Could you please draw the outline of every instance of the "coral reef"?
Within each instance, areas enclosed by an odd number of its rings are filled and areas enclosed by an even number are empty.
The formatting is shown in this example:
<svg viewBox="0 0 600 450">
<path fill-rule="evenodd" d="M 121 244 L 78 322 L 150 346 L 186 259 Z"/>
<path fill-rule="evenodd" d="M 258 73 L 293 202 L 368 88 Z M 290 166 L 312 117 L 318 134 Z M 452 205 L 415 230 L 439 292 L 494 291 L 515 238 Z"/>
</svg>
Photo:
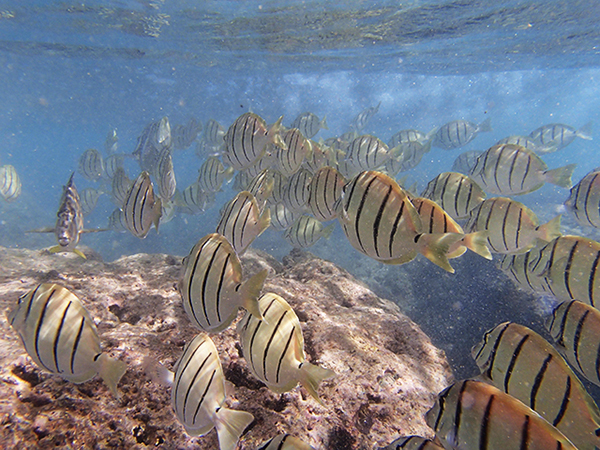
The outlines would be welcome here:
<svg viewBox="0 0 600 450">
<path fill-rule="evenodd" d="M 129 368 L 118 386 L 123 396 L 117 400 L 99 378 L 77 385 L 42 371 L 31 362 L 14 331 L 5 319 L 1 320 L 0 447 L 5 448 L 113 448 L 216 449 L 219 444 L 214 430 L 204 437 L 190 438 L 176 419 L 170 405 L 170 389 L 152 382 L 143 370 L 143 359 L 150 355 L 172 370 L 184 347 L 197 333 L 184 313 L 177 285 L 182 274 L 181 258 L 162 254 L 126 256 L 107 264 L 86 247 L 87 261 L 72 254 L 51 255 L 46 252 L 0 248 L 0 308 L 5 312 L 23 294 L 40 282 L 60 283 L 77 295 L 95 320 L 103 349 L 112 356 L 127 362 Z M 229 397 L 228 406 L 253 413 L 255 420 L 241 438 L 239 448 L 253 450 L 262 442 L 282 432 L 293 434 L 318 449 L 370 449 L 388 444 L 400 435 L 433 436 L 422 417 L 433 403 L 437 393 L 452 382 L 452 374 L 444 354 L 433 346 L 427 336 L 391 302 L 380 298 L 338 266 L 304 252 L 294 251 L 280 263 L 266 254 L 249 249 L 242 259 L 245 277 L 250 276 L 265 267 L 270 271 L 264 289 L 283 296 L 299 316 L 305 340 L 305 350 L 309 361 L 336 371 L 337 377 L 322 382 L 319 391 L 322 407 L 301 386 L 283 395 L 274 394 L 251 375 L 242 357 L 234 324 L 222 332 L 211 336 L 219 351 L 226 378 L 235 385 L 234 395 Z"/>
</svg>

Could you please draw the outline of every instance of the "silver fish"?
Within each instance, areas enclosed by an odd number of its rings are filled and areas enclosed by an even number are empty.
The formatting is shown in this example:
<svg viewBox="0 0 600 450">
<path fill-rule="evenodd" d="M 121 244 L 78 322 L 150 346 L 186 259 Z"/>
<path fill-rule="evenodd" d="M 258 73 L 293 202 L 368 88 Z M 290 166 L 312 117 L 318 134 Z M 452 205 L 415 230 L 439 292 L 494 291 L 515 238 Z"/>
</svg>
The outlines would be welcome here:
<svg viewBox="0 0 600 450">
<path fill-rule="evenodd" d="M 163 202 L 167 202 L 173 198 L 176 190 L 176 181 L 172 158 L 170 149 L 163 149 L 161 152 L 155 174 L 158 187 L 158 194 Z"/>
<path fill-rule="evenodd" d="M 105 149 L 108 155 L 113 155 L 111 154 L 117 153 L 116 152 L 118 148 L 118 140 L 117 129 L 115 128 L 108 132 L 107 136 L 105 140 Z"/>
<path fill-rule="evenodd" d="M 85 216 L 90 214 L 96 207 L 98 201 L 100 197 L 103 193 L 101 190 L 93 188 L 86 188 L 82 190 L 80 197 L 80 202 L 82 214 Z"/>
<path fill-rule="evenodd" d="M 336 169 L 327 166 L 318 170 L 313 176 L 308 188 L 309 194 L 307 203 L 310 210 L 315 218 L 320 221 L 327 221 L 337 218 L 337 213 L 335 209 L 335 204 L 341 195 L 343 187 L 347 181 L 344 178 Z"/>
<path fill-rule="evenodd" d="M 178 125 L 174 127 L 171 134 L 172 138 L 173 149 L 177 150 L 181 150 L 186 149 L 191 146 L 193 142 L 197 139 L 198 135 L 202 130 L 202 124 L 192 117 L 186 125 Z"/>
<path fill-rule="evenodd" d="M 468 218 L 470 212 L 485 200 L 486 196 L 485 192 L 471 179 L 466 175 L 456 172 L 443 172 L 430 181 L 421 196 L 432 200 L 439 204 L 454 220 L 460 220 Z"/>
<path fill-rule="evenodd" d="M 212 192 L 216 192 L 220 191 L 224 181 L 229 182 L 234 174 L 234 169 L 230 167 L 226 169 L 223 164 L 218 158 L 213 156 L 206 159 L 199 170 L 198 183 L 204 191 Z"/>
<path fill-rule="evenodd" d="M 492 131 L 489 117 L 485 121 L 478 125 L 464 120 L 456 120 L 445 124 L 438 129 L 433 140 L 433 146 L 441 148 L 446 150 L 450 150 L 464 146 L 473 140 L 479 133 Z"/>
<path fill-rule="evenodd" d="M 21 193 L 22 185 L 19 177 L 17 173 L 15 168 L 11 165 L 5 165 L 0 167 L 0 194 L 7 202 L 11 202 L 17 199 Z"/>
<path fill-rule="evenodd" d="M 483 152 L 474 150 L 475 151 L 467 151 L 460 154 L 455 160 L 452 167 L 452 171 L 457 172 L 464 174 L 469 174 L 473 168 L 476 164 L 479 157 Z"/>
<path fill-rule="evenodd" d="M 87 149 L 82 155 L 79 160 L 79 171 L 82 176 L 87 179 L 92 181 L 96 181 L 101 179 L 104 174 L 104 164 L 103 159 L 99 151 L 95 149 Z"/>
<path fill-rule="evenodd" d="M 161 204 L 161 199 L 155 199 L 152 183 L 148 172 L 144 171 L 135 180 L 128 193 L 122 208 L 125 216 L 125 222 L 129 231 L 135 236 L 142 239 L 146 237 L 153 223 L 158 233 L 159 221 L 162 213 Z"/>
<path fill-rule="evenodd" d="M 529 137 L 541 147 L 559 150 L 565 147 L 574 141 L 578 137 L 585 140 L 592 140 L 591 132 L 592 128 L 592 122 L 589 122 L 579 129 L 567 125 L 554 123 L 541 126 L 530 133 Z"/>
<path fill-rule="evenodd" d="M 123 167 L 117 169 L 112 179 L 111 184 L 111 195 L 113 200 L 117 206 L 122 207 L 125 202 L 128 193 L 132 186 L 133 182 L 127 175 Z"/>
<path fill-rule="evenodd" d="M 308 139 L 312 139 L 321 129 L 328 129 L 325 115 L 321 121 L 314 113 L 306 112 L 299 115 L 291 124 L 291 128 L 296 128 L 302 133 L 304 137 Z"/>
<path fill-rule="evenodd" d="M 171 137 L 171 130 L 169 121 L 167 117 L 163 117 L 160 121 L 149 124 L 143 131 L 139 138 L 135 149 L 131 156 L 137 159 L 142 170 L 153 174 L 159 162 L 160 155 L 163 150 L 171 147 L 172 138 Z"/>
<path fill-rule="evenodd" d="M 204 138 L 208 144 L 215 146 L 220 147 L 224 145 L 224 137 L 226 133 L 225 128 L 216 121 L 212 119 L 209 119 L 205 127 L 204 132 Z"/>
<path fill-rule="evenodd" d="M 576 221 L 583 226 L 588 226 L 600 228 L 600 169 L 596 169 L 583 177 L 576 185 L 571 188 L 569 198 L 563 203 L 567 210 L 571 212 Z"/>
<path fill-rule="evenodd" d="M 270 206 L 269 207 L 271 218 L 271 225 L 274 229 L 279 231 L 289 229 L 299 216 L 301 214 L 293 211 L 288 208 L 282 203 L 278 203 Z"/>
<path fill-rule="evenodd" d="M 307 170 L 302 168 L 287 180 L 288 182 L 285 188 L 282 201 L 287 207 L 293 211 L 298 212 L 304 211 L 306 205 L 309 197 L 309 186 L 313 175 Z"/>
<path fill-rule="evenodd" d="M 282 175 L 289 177 L 298 171 L 307 157 L 312 154 L 312 146 L 309 140 L 296 128 L 292 128 L 283 133 L 283 140 L 286 148 L 278 147 L 276 152 L 277 166 Z"/>
<path fill-rule="evenodd" d="M 286 231 L 284 237 L 289 242 L 296 248 L 306 248 L 312 246 L 322 237 L 326 238 L 330 236 L 334 228 L 334 224 L 332 224 L 325 226 L 318 220 L 308 215 L 304 214 L 297 219 L 295 221 Z"/>
<path fill-rule="evenodd" d="M 33 361 L 42 369 L 75 383 L 84 383 L 99 374 L 115 396 L 120 397 L 116 387 L 127 367 L 125 363 L 114 359 L 102 352 L 95 324 L 78 297 L 65 288 L 55 284 L 40 284 L 29 292 L 20 297 L 17 304 L 9 313 L 7 319 L 13 329 L 17 331 L 27 352 Z"/>
<path fill-rule="evenodd" d="M 437 128 L 435 128 L 427 134 L 417 130 L 411 129 L 402 130 L 393 135 L 387 145 L 391 148 L 395 147 L 401 144 L 405 144 L 413 142 L 418 142 L 424 145 L 429 141 L 431 141 L 437 132 Z"/>
<path fill-rule="evenodd" d="M 196 182 L 185 188 L 181 194 L 178 190 L 174 197 L 174 203 L 182 213 L 193 215 L 205 211 L 214 200 L 214 194 L 203 191 L 199 184 Z"/>
<path fill-rule="evenodd" d="M 381 100 L 375 107 L 369 107 L 364 110 L 357 115 L 353 120 L 350 126 L 354 132 L 359 133 L 363 130 L 370 121 L 374 115 L 378 112 L 381 104 Z"/>
<path fill-rule="evenodd" d="M 121 154 L 112 154 L 104 159 L 104 173 L 105 177 L 109 179 L 113 179 L 116 173 L 119 168 L 123 168 L 124 160 L 127 155 Z"/>
<path fill-rule="evenodd" d="M 362 135 L 352 141 L 346 151 L 345 159 L 358 170 L 369 170 L 376 169 L 384 165 L 389 159 L 398 155 L 399 148 L 389 149 L 387 145 L 379 139 L 371 135 Z"/>
</svg>

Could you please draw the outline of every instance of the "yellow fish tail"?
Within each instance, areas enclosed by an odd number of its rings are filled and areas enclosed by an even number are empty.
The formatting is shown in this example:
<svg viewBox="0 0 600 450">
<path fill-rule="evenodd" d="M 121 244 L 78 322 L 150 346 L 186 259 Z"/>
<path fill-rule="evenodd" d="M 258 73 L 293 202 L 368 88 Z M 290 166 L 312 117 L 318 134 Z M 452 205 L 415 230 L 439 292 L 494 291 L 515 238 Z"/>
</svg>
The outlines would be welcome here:
<svg viewBox="0 0 600 450">
<path fill-rule="evenodd" d="M 221 449 L 233 449 L 237 448 L 237 443 L 247 427 L 254 421 L 254 416 L 248 412 L 229 409 L 222 407 L 216 411 L 215 427 L 218 435 L 219 445 Z"/>
<path fill-rule="evenodd" d="M 560 167 L 556 169 L 548 170 L 544 173 L 544 178 L 547 182 L 561 187 L 568 188 L 572 188 L 572 182 L 571 178 L 575 168 L 577 164 L 570 164 L 563 167 Z"/>
<path fill-rule="evenodd" d="M 554 218 L 545 224 L 541 225 L 537 228 L 537 237 L 545 242 L 549 242 L 556 238 L 561 236 L 562 234 L 560 230 L 561 218 L 563 216 L 559 215 Z"/>
<path fill-rule="evenodd" d="M 423 234 L 418 237 L 417 246 L 419 252 L 432 262 L 448 272 L 453 273 L 455 272 L 454 268 L 449 263 L 447 255 L 451 246 L 462 239 L 464 235 L 457 233 L 447 233 L 443 234 Z"/>
<path fill-rule="evenodd" d="M 487 241 L 488 231 L 487 230 L 471 233 L 465 235 L 463 241 L 464 245 L 470 250 L 483 257 L 489 260 L 492 260 L 492 255 L 487 245 Z"/>
<path fill-rule="evenodd" d="M 240 288 L 240 294 L 242 297 L 242 304 L 245 309 L 258 319 L 265 320 L 260 310 L 258 302 L 258 298 L 263 287 L 267 274 L 267 270 L 264 269 L 245 281 Z"/>
<path fill-rule="evenodd" d="M 121 378 L 127 370 L 127 365 L 125 362 L 114 359 L 103 352 L 98 359 L 99 368 L 98 369 L 98 373 L 105 383 L 109 388 L 116 398 L 120 398 L 120 394 L 117 389 L 117 386 Z"/>
<path fill-rule="evenodd" d="M 301 373 L 299 383 L 307 390 L 311 396 L 321 404 L 323 404 L 319 398 L 317 393 L 318 387 L 322 380 L 333 377 L 337 374 L 334 371 L 311 364 L 305 361 L 300 368 Z"/>
</svg>

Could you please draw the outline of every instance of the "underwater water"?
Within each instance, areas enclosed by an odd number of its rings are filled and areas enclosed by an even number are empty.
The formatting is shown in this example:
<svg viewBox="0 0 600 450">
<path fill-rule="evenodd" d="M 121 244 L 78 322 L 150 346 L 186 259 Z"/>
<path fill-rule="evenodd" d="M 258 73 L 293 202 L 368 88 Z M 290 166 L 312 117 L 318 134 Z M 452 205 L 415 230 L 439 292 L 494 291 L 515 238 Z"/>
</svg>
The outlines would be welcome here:
<svg viewBox="0 0 600 450">
<path fill-rule="evenodd" d="M 213 118 L 227 129 L 239 115 L 251 111 L 273 124 L 281 115 L 286 126 L 306 110 L 327 119 L 328 129 L 321 129 L 314 140 L 336 137 L 348 131 L 354 118 L 368 107 L 381 106 L 362 131 L 387 142 L 396 131 L 412 128 L 427 132 L 459 118 L 478 124 L 489 118 L 492 128 L 461 148 L 449 150 L 433 147 L 416 167 L 397 176 L 420 193 L 434 176 L 450 169 L 458 154 L 468 150 L 484 151 L 508 135 L 526 135 L 544 124 L 561 123 L 578 129 L 588 123 L 600 124 L 600 1 L 356 1 L 247 1 L 41 1 L 7 2 L 0 5 L 0 165 L 14 165 L 22 183 L 22 194 L 13 202 L 0 201 L 0 246 L 40 250 L 57 244 L 53 234 L 29 234 L 25 231 L 54 225 L 63 188 L 72 172 L 79 192 L 89 186 L 105 190 L 93 212 L 85 217 L 85 228 L 104 228 L 114 207 L 107 184 L 85 180 L 77 170 L 83 151 L 92 147 L 104 153 L 106 134 L 116 129 L 119 153 L 132 153 L 145 126 L 166 116 L 173 127 L 194 118 L 203 124 Z M 348 270 L 381 296 L 394 301 L 447 353 L 457 380 L 478 374 L 469 352 L 486 330 L 509 319 L 543 332 L 544 300 L 516 288 L 494 263 L 470 253 L 451 261 L 457 272 L 450 275 L 421 257 L 404 265 L 384 265 L 354 250 L 336 221 L 332 235 L 307 250 Z M 82 235 L 81 244 L 92 249 L 107 261 L 138 253 L 165 253 L 184 257 L 202 236 L 215 231 L 223 205 L 237 193 L 229 182 L 205 211 L 196 215 L 179 214 L 143 239 L 115 230 Z M 592 130 L 593 140 L 577 139 L 565 148 L 542 157 L 550 169 L 574 163 L 573 184 L 600 165 L 600 137 Z M 531 208 L 544 223 L 562 211 L 570 189 L 547 184 L 535 192 L 513 197 Z M 172 152 L 178 188 L 193 184 L 206 157 L 195 154 L 196 141 L 186 149 Z M 279 231 L 268 229 L 251 244 L 281 260 L 293 247 Z M 595 228 L 579 226 L 568 213 L 563 213 L 562 232 L 599 240 L 600 234 Z M 132 179 L 140 172 L 136 161 L 127 158 L 124 166 Z M 599 388 L 586 385 L 598 400 Z"/>
</svg>

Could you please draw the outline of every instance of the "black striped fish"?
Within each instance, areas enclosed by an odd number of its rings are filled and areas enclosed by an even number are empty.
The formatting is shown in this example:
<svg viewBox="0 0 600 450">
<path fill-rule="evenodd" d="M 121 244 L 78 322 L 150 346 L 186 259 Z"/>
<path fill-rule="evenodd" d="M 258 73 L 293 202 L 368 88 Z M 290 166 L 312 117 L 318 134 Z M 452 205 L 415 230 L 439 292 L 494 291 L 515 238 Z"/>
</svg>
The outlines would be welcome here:
<svg viewBox="0 0 600 450">
<path fill-rule="evenodd" d="M 314 174 L 321 168 L 327 166 L 329 157 L 330 148 L 311 140 L 310 142 L 312 150 L 303 163 L 303 167 L 310 171 L 310 172 Z"/>
<path fill-rule="evenodd" d="M 264 153 L 251 164 L 243 170 L 250 178 L 254 178 L 257 175 L 264 170 L 277 168 L 278 163 L 276 154 L 279 147 L 273 144 L 267 144 L 266 148 Z"/>
<path fill-rule="evenodd" d="M 576 185 L 571 188 L 569 198 L 563 203 L 567 210 L 571 212 L 577 222 L 582 225 L 600 228 L 600 169 L 595 169 L 583 177 Z"/>
<path fill-rule="evenodd" d="M 309 196 L 309 186 L 313 175 L 306 169 L 302 168 L 288 179 L 287 184 L 284 189 L 282 200 L 286 207 L 295 212 L 301 212 L 305 211 Z"/>
<path fill-rule="evenodd" d="M 349 164 L 358 170 L 372 170 L 381 167 L 391 158 L 398 156 L 401 149 L 400 146 L 390 150 L 387 145 L 375 136 L 369 135 L 362 135 L 352 141 L 346 151 L 345 158 Z"/>
<path fill-rule="evenodd" d="M 278 169 L 281 174 L 288 177 L 292 175 L 298 171 L 304 162 L 306 158 L 312 154 L 312 146 L 310 141 L 296 128 L 291 128 L 283 133 L 282 137 L 285 147 L 281 147 L 277 146 L 276 151 L 276 160 Z"/>
<path fill-rule="evenodd" d="M 148 172 L 144 171 L 136 179 L 129 190 L 123 206 L 124 217 L 127 228 L 133 235 L 139 238 L 145 238 L 153 223 L 158 233 L 159 222 L 162 212 L 161 203 L 161 198 L 155 199 L 152 183 Z"/>
<path fill-rule="evenodd" d="M 436 435 L 448 449 L 509 450 L 577 450 L 575 446 L 558 430 L 550 424 L 537 413 L 520 401 L 489 384 L 473 380 L 467 380 L 454 383 L 439 394 L 438 399 L 431 410 L 426 414 L 426 422 L 435 431 Z"/>
<path fill-rule="evenodd" d="M 600 411 L 575 374 L 556 350 L 542 337 L 527 327 L 513 323 L 505 322 L 486 332 L 482 341 L 472 348 L 472 354 L 481 372 L 481 379 L 521 401 L 526 405 L 533 409 L 559 430 L 581 450 L 594 450 L 600 446 Z"/>
<path fill-rule="evenodd" d="M 248 167 L 259 158 L 262 156 L 268 143 L 274 143 L 285 149 L 285 144 L 280 136 L 280 132 L 282 117 L 272 126 L 268 128 L 265 121 L 259 116 L 253 113 L 245 113 L 238 117 L 235 121 L 229 128 L 224 138 L 226 144 L 225 149 L 224 160 L 236 170 L 242 170 Z"/>
<path fill-rule="evenodd" d="M 81 156 L 79 160 L 79 173 L 86 179 L 93 181 L 100 180 L 104 174 L 104 162 L 102 156 L 98 150 L 92 148 L 85 151 Z"/>
<path fill-rule="evenodd" d="M 352 130 L 351 132 L 360 133 L 366 126 L 370 121 L 374 115 L 378 112 L 381 104 L 381 100 L 375 107 L 369 107 L 359 113 L 353 120 L 350 126 Z"/>
<path fill-rule="evenodd" d="M 424 438 L 419 436 L 409 436 L 403 437 L 397 439 L 382 450 L 445 450 L 442 446 L 437 444 L 429 439 Z"/>
<path fill-rule="evenodd" d="M 163 117 L 160 121 L 151 123 L 146 126 L 139 138 L 135 149 L 131 156 L 138 160 L 142 171 L 146 171 L 153 174 L 156 169 L 161 152 L 165 149 L 170 149 L 172 144 L 171 128 L 168 117 Z"/>
<path fill-rule="evenodd" d="M 162 202 L 167 202 L 173 198 L 176 190 L 176 180 L 172 158 L 171 149 L 166 148 L 161 151 L 156 169 L 154 175 L 157 181 L 158 195 L 161 198 Z"/>
<path fill-rule="evenodd" d="M 179 421 L 189 436 L 201 436 L 205 435 L 215 428 L 218 436 L 220 450 L 234 450 L 237 446 L 239 438 L 254 419 L 253 415 L 244 411 L 233 410 L 225 407 L 226 397 L 226 386 L 222 367 L 216 347 L 210 337 L 205 334 L 201 333 L 185 346 L 183 353 L 177 364 L 176 372 L 169 377 L 172 382 L 171 395 L 171 404 Z"/>
<path fill-rule="evenodd" d="M 308 139 L 312 139 L 321 129 L 328 129 L 325 115 L 321 121 L 315 114 L 309 112 L 305 112 L 296 117 L 292 123 L 290 128 L 296 128 L 302 133 L 304 137 Z"/>
<path fill-rule="evenodd" d="M 4 165 L 0 167 L 0 194 L 7 202 L 11 202 L 17 199 L 21 193 L 22 185 L 19 177 L 17 173 L 15 168 L 11 165 Z"/>
<path fill-rule="evenodd" d="M 213 119 L 209 119 L 204 129 L 203 138 L 210 144 L 218 147 L 224 145 L 224 137 L 226 133 L 225 128 Z"/>
<path fill-rule="evenodd" d="M 224 182 L 228 182 L 233 178 L 234 172 L 233 168 L 225 168 L 223 164 L 218 158 L 213 156 L 206 159 L 199 170 L 198 183 L 201 189 L 208 192 L 219 192 Z"/>
<path fill-rule="evenodd" d="M 202 129 L 202 123 L 197 121 L 193 116 L 185 125 L 178 125 L 173 128 L 172 133 L 172 145 L 174 150 L 181 150 L 189 148 L 197 138 Z"/>
<path fill-rule="evenodd" d="M 133 184 L 133 182 L 127 175 L 123 167 L 117 169 L 112 179 L 111 184 L 111 195 L 112 199 L 117 206 L 122 207 Z"/>
<path fill-rule="evenodd" d="M 128 232 L 126 225 L 123 212 L 120 208 L 116 208 L 111 214 L 108 219 L 108 228 L 113 231 L 118 232 Z"/>
<path fill-rule="evenodd" d="M 96 208 L 98 200 L 103 193 L 101 190 L 93 188 L 86 188 L 81 191 L 80 198 L 80 204 L 82 213 L 84 216 L 88 215 Z"/>
<path fill-rule="evenodd" d="M 456 172 L 443 172 L 429 182 L 421 196 L 432 200 L 439 204 L 453 219 L 458 220 L 466 219 L 471 211 L 485 200 L 486 194 L 475 182 L 466 175 Z"/>
<path fill-rule="evenodd" d="M 573 367 L 587 379 L 600 387 L 600 311 L 591 306 L 576 300 L 561 303 L 555 308 L 552 315 L 545 324 L 557 347 Z"/>
<path fill-rule="evenodd" d="M 84 383 L 99 374 L 113 394 L 118 397 L 117 385 L 127 367 L 125 363 L 114 359 L 102 352 L 95 324 L 78 297 L 62 286 L 47 283 L 39 285 L 18 299 L 18 304 L 9 312 L 7 319 L 14 330 L 18 333 L 29 356 L 40 368 L 75 383 Z"/>
<path fill-rule="evenodd" d="M 394 176 L 401 172 L 404 172 L 412 169 L 418 165 L 425 154 L 429 152 L 431 148 L 431 141 L 424 142 L 424 144 L 415 140 L 414 142 L 402 143 L 390 151 L 393 156 L 386 162 L 384 166 L 387 173 Z"/>
<path fill-rule="evenodd" d="M 558 151 L 571 143 L 578 137 L 585 140 L 592 140 L 591 132 L 592 128 L 592 122 L 589 122 L 579 129 L 576 129 L 568 125 L 553 123 L 542 126 L 532 131 L 529 136 L 532 140 L 541 146 L 546 147 L 553 147 Z"/>
<path fill-rule="evenodd" d="M 271 171 L 272 176 L 273 180 L 273 188 L 270 196 L 268 199 L 268 203 L 271 205 L 283 202 L 288 183 L 288 178 L 283 176 L 277 171 Z"/>
<path fill-rule="evenodd" d="M 112 180 L 116 173 L 119 168 L 123 168 L 124 161 L 126 155 L 122 154 L 111 154 L 104 159 L 104 176 L 108 179 Z"/>
<path fill-rule="evenodd" d="M 548 242 L 560 236 L 560 215 L 541 226 L 537 217 L 533 211 L 521 203 L 506 197 L 495 197 L 483 201 L 474 209 L 470 212 L 470 216 L 464 228 L 468 232 L 487 231 L 487 242 L 494 253 L 521 253 L 529 251 L 537 245 L 537 239 Z"/>
<path fill-rule="evenodd" d="M 286 207 L 283 203 L 278 203 L 269 206 L 270 213 L 271 217 L 271 226 L 273 229 L 281 231 L 290 228 L 299 216 L 300 214 L 299 212 L 295 212 Z"/>
<path fill-rule="evenodd" d="M 267 208 L 262 213 L 254 196 L 249 191 L 242 191 L 232 200 L 225 205 L 219 222 L 216 229 L 216 232 L 223 235 L 231 244 L 239 256 L 242 255 L 251 243 L 267 229 L 270 224 L 270 212 Z"/>
<path fill-rule="evenodd" d="M 429 199 L 417 197 L 413 197 L 411 201 L 415 207 L 420 217 L 425 232 L 431 234 L 458 233 L 462 238 L 452 245 L 449 249 L 447 255 L 449 259 L 458 257 L 465 253 L 468 249 L 485 258 L 491 260 L 492 256 L 487 246 L 487 234 L 484 230 L 465 234 L 461 226 L 451 217 L 435 202 Z"/>
<path fill-rule="evenodd" d="M 257 299 L 267 274 L 265 269 L 242 283 L 242 268 L 237 254 L 226 238 L 219 234 L 213 233 L 202 238 L 192 249 L 190 253 L 184 260 L 184 274 L 178 288 L 183 300 L 183 306 L 193 325 L 202 330 L 212 332 L 218 332 L 228 327 L 235 318 L 239 307 L 243 307 L 257 317 L 262 318 Z"/>
<path fill-rule="evenodd" d="M 440 127 L 435 134 L 432 145 L 446 150 L 450 150 L 464 146 L 473 140 L 480 132 L 491 132 L 492 130 L 490 120 L 488 117 L 485 121 L 478 125 L 465 120 L 457 120 L 449 122 Z"/>
<path fill-rule="evenodd" d="M 194 215 L 204 211 L 214 202 L 214 193 L 205 192 L 200 186 L 198 182 L 195 182 L 186 187 L 181 194 L 178 190 L 175 194 L 173 201 L 174 204 L 181 213 Z"/>
<path fill-rule="evenodd" d="M 543 146 L 533 140 L 529 136 L 512 135 L 498 141 L 495 145 L 509 144 L 513 144 L 522 146 L 534 152 L 539 155 L 553 152 L 559 149 L 555 146 L 549 145 Z"/>
<path fill-rule="evenodd" d="M 270 198 L 274 187 L 274 171 L 269 169 L 265 169 L 252 179 L 249 183 L 246 190 L 254 196 L 261 210 Z"/>
<path fill-rule="evenodd" d="M 320 382 L 335 375 L 333 371 L 312 364 L 306 361 L 302 332 L 298 318 L 288 303 L 279 295 L 272 293 L 266 293 L 259 298 L 259 305 L 264 317 L 264 321 L 254 315 L 247 313 L 238 324 L 237 329 L 239 335 L 244 357 L 252 373 L 273 391 L 279 393 L 290 391 L 299 383 L 320 403 L 317 391 Z"/>
<path fill-rule="evenodd" d="M 345 186 L 336 206 L 338 213 L 337 218 L 352 246 L 359 251 L 374 259 L 387 264 L 402 264 L 413 260 L 419 252 L 445 270 L 453 273 L 454 269 L 450 265 L 446 255 L 450 247 L 462 238 L 460 234 L 453 233 L 438 235 L 427 234 L 417 211 L 410 201 L 406 192 L 390 177 L 382 173 L 374 171 L 367 171 L 359 174 Z"/>
<path fill-rule="evenodd" d="M 287 434 L 281 434 L 259 445 L 256 450 L 314 450 L 314 448 L 300 439 L 294 436 Z"/>
<path fill-rule="evenodd" d="M 484 152 L 475 150 L 473 151 L 467 151 L 460 154 L 455 160 L 452 167 L 452 171 L 461 173 L 465 174 L 469 174 L 475 165 L 476 165 L 478 157 Z"/>
<path fill-rule="evenodd" d="M 531 262 L 539 255 L 539 248 L 536 247 L 528 252 L 519 254 L 502 254 L 498 260 L 500 269 L 520 288 L 525 291 L 535 294 L 551 294 L 549 282 L 545 277 L 534 275 L 529 267 Z"/>
<path fill-rule="evenodd" d="M 328 238 L 331 234 L 335 225 L 332 224 L 325 226 L 318 220 L 306 214 L 304 214 L 296 219 L 292 225 L 287 229 L 284 235 L 285 239 L 289 242 L 296 248 L 306 248 L 312 246 L 321 238 Z"/>
<path fill-rule="evenodd" d="M 567 301 L 575 299 L 594 306 L 600 305 L 600 277 L 597 273 L 600 260 L 600 243 L 580 236 L 561 236 L 546 244 L 532 259 L 529 264 L 529 269 L 532 275 L 545 278 L 551 294 L 559 301 Z"/>
<path fill-rule="evenodd" d="M 317 220 L 322 221 L 328 221 L 336 218 L 335 204 L 340 197 L 346 181 L 342 175 L 334 168 L 326 166 L 318 170 L 313 176 L 308 188 L 308 198 L 307 203 L 310 211 Z"/>
<path fill-rule="evenodd" d="M 510 144 L 494 145 L 478 157 L 477 162 L 468 175 L 488 193 L 500 195 L 517 195 L 532 192 L 540 188 L 547 182 L 561 187 L 570 188 L 572 184 L 571 177 L 576 165 L 572 164 L 555 169 L 549 170 L 547 165 L 533 152 L 521 146 Z"/>
<path fill-rule="evenodd" d="M 388 145 L 391 148 L 396 147 L 397 145 L 409 143 L 414 142 L 418 142 L 424 145 L 425 144 L 433 139 L 438 128 L 434 128 L 433 130 L 426 134 L 420 131 L 413 129 L 408 129 L 402 130 L 394 134 L 389 140 Z"/>
</svg>

